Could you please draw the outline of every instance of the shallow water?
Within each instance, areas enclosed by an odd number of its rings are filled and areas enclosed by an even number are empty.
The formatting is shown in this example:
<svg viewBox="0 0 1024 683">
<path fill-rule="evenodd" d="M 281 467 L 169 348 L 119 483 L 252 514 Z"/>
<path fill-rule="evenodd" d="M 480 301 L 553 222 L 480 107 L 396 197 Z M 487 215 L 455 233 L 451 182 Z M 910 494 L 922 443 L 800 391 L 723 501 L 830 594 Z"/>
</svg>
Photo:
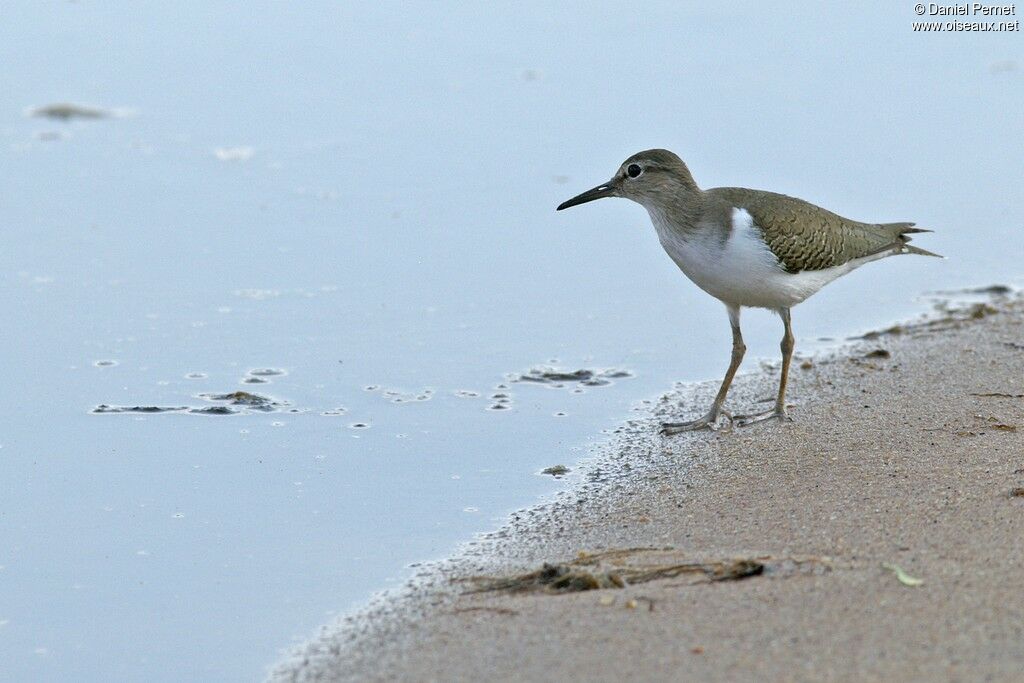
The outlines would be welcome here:
<svg viewBox="0 0 1024 683">
<path fill-rule="evenodd" d="M 855 219 L 912 220 L 937 231 L 917 241 L 951 259 L 898 258 L 866 266 L 794 311 L 799 345 L 854 333 L 920 312 L 920 293 L 972 284 L 1020 283 L 1024 75 L 1019 34 L 912 34 L 910 7 L 765 9 L 758 3 L 684 11 L 667 2 L 636 11 L 620 4 L 491 8 L 266 3 L 241 11 L 197 5 L 80 2 L 7 8 L 0 55 L 6 68 L 0 134 L 4 245 L 0 252 L 0 301 L 8 323 L 0 341 L 5 364 L 0 449 L 7 484 L 0 508 L 0 678 L 7 680 L 252 680 L 289 644 L 378 590 L 404 579 L 409 564 L 434 557 L 560 485 L 541 469 L 572 462 L 638 403 L 679 381 L 718 378 L 728 361 L 728 328 L 723 308 L 684 280 L 662 253 L 642 208 L 610 200 L 555 214 L 557 203 L 606 179 L 630 152 L 661 145 L 681 153 L 703 186 L 744 185 L 797 194 Z M 601 386 L 510 381 L 536 367 L 632 372 Z M 776 355 L 779 321 L 757 311 L 744 318 L 751 358 Z M 153 413 L 94 414 L 96 406 L 231 407 L 235 414 Z M 100 107 L 111 116 L 39 118 L 24 111 L 64 101 Z M 238 390 L 277 400 L 273 413 L 208 397 Z"/>
</svg>

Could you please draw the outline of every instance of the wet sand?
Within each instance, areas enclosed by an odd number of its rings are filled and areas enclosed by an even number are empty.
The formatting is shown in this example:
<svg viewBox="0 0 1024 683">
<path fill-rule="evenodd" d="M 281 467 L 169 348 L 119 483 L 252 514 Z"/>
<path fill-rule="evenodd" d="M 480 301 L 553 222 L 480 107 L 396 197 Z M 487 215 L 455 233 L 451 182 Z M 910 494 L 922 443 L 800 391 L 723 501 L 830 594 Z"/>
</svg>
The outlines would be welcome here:
<svg viewBox="0 0 1024 683">
<path fill-rule="evenodd" d="M 1021 681 L 1024 677 L 1024 494 L 1024 412 L 1024 308 L 1019 301 L 996 301 L 994 307 L 959 311 L 940 321 L 853 344 L 826 357 L 794 363 L 790 399 L 793 423 L 759 425 L 731 432 L 660 437 L 655 426 L 662 419 L 678 417 L 680 400 L 690 416 L 703 411 L 716 387 L 714 382 L 662 398 L 646 418 L 628 422 L 577 476 L 576 484 L 550 504 L 516 514 L 507 526 L 468 545 L 459 557 L 427 569 L 412 589 L 379 599 L 365 610 L 330 628 L 277 667 L 270 678 L 282 681 L 626 680 L 775 681 Z M 547 590 L 471 592 L 490 585 L 466 577 L 510 576 L 539 569 L 547 561 L 591 576 L 652 579 L 626 586 L 557 594 Z M 729 400 L 734 410 L 771 397 L 776 372 L 742 375 Z M 680 571 L 682 562 L 713 563 L 738 559 L 764 568 L 741 579 L 714 581 L 714 573 Z M 904 583 L 888 565 L 904 569 Z"/>
</svg>

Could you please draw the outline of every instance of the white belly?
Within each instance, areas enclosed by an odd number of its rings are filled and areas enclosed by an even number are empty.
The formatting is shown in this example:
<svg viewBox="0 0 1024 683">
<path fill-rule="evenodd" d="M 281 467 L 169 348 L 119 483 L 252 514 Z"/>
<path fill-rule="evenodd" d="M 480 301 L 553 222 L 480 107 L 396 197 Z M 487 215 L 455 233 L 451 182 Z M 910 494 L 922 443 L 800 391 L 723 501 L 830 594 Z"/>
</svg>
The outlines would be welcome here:
<svg viewBox="0 0 1024 683">
<path fill-rule="evenodd" d="M 683 234 L 669 225 L 662 213 L 648 209 L 663 248 L 683 272 L 703 290 L 727 304 L 774 309 L 789 308 L 801 302 L 838 277 L 871 260 L 881 258 L 884 254 L 855 260 L 841 266 L 815 271 L 787 272 L 764 242 L 749 213 L 737 207 L 732 214 L 732 229 L 727 240 L 721 240 L 721 231 L 700 225 L 695 233 Z"/>
</svg>

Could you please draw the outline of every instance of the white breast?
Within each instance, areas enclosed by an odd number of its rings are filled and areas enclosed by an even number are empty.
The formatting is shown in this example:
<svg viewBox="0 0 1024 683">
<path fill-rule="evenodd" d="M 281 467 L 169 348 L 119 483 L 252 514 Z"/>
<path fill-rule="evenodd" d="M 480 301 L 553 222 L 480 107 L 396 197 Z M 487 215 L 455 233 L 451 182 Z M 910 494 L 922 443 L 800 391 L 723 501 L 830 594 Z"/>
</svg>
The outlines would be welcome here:
<svg viewBox="0 0 1024 683">
<path fill-rule="evenodd" d="M 774 309 L 789 308 L 801 302 L 836 278 L 867 262 L 887 255 L 882 254 L 855 260 L 829 269 L 791 273 L 786 271 L 764 241 L 750 214 L 744 209 L 734 208 L 731 215 L 732 228 L 727 239 L 723 240 L 721 228 L 698 224 L 696 232 L 684 233 L 670 225 L 665 215 L 656 209 L 648 208 L 662 246 L 683 272 L 703 290 L 722 301 L 733 305 Z"/>
</svg>

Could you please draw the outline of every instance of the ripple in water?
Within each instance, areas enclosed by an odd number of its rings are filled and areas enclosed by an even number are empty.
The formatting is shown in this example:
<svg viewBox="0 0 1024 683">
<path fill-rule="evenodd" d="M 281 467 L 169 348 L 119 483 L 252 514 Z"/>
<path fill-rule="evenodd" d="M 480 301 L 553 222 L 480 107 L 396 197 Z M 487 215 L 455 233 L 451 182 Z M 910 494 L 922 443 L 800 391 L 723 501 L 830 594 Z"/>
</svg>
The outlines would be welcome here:
<svg viewBox="0 0 1024 683">
<path fill-rule="evenodd" d="M 249 371 L 247 374 L 252 377 L 264 377 L 281 376 L 287 374 L 286 370 L 275 368 L 257 368 Z"/>
</svg>

